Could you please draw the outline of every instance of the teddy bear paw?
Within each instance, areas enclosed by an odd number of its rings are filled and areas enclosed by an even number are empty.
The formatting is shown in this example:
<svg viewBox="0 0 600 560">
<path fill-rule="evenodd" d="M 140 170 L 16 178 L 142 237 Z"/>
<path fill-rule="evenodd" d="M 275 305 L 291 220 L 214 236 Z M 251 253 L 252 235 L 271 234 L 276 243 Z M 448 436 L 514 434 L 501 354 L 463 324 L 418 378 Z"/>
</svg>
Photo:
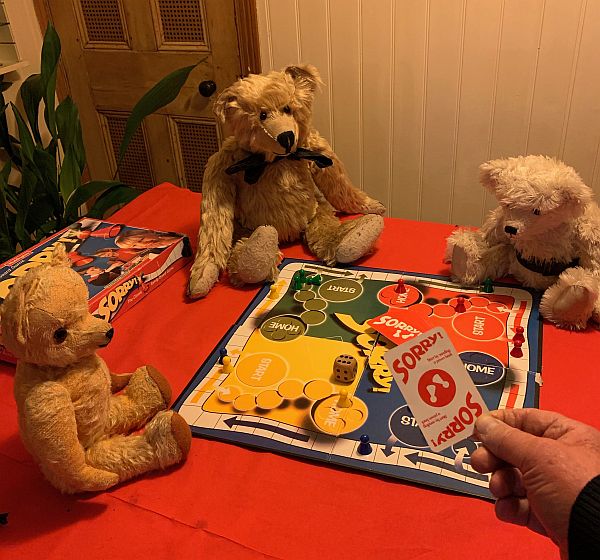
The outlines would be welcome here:
<svg viewBox="0 0 600 560">
<path fill-rule="evenodd" d="M 385 215 L 386 209 L 384 205 L 378 201 L 372 198 L 368 198 L 365 204 L 361 207 L 360 212 L 364 214 L 368 214 Z"/>
<path fill-rule="evenodd" d="M 362 257 L 371 251 L 382 231 L 384 226 L 384 221 L 381 216 L 373 214 L 368 214 L 349 223 L 353 226 L 340 242 L 336 251 L 335 260 L 340 263 L 350 263 L 355 261 Z"/>
<path fill-rule="evenodd" d="M 211 289 L 218 280 L 219 274 L 219 270 L 215 263 L 209 262 L 202 265 L 196 266 L 196 264 L 192 265 L 187 293 L 189 298 L 196 299 L 206 296 Z"/>
<path fill-rule="evenodd" d="M 279 236 L 277 230 L 272 226 L 259 226 L 249 238 L 239 241 L 233 251 L 228 267 L 231 283 L 236 286 L 274 280 L 277 273 L 277 265 L 281 258 L 278 246 Z"/>
<path fill-rule="evenodd" d="M 184 460 L 187 456 L 189 452 L 191 444 L 191 432 L 189 426 L 182 416 L 171 410 L 157 413 L 155 417 L 147 424 L 144 434 L 147 440 L 155 452 L 157 462 L 161 469 L 165 469 Z"/>
<path fill-rule="evenodd" d="M 578 330 L 586 328 L 588 322 L 592 317 L 598 298 L 598 290 L 593 278 L 580 268 L 566 270 L 559 278 L 559 281 L 546 290 L 540 303 L 540 311 L 545 318 L 555 323 L 559 326 Z"/>
</svg>

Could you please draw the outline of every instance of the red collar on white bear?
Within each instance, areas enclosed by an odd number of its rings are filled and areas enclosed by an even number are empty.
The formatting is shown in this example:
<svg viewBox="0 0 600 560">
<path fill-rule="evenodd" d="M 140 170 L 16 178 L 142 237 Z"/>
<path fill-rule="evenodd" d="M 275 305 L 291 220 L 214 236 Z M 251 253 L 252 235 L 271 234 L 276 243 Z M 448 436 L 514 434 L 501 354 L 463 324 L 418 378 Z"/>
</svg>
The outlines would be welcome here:
<svg viewBox="0 0 600 560">
<path fill-rule="evenodd" d="M 554 261 L 555 260 L 545 261 L 540 261 L 533 259 L 526 259 L 516 250 L 516 257 L 518 262 L 524 267 L 529 270 L 540 274 L 544 276 L 559 276 L 564 270 L 578 266 L 579 266 L 579 257 L 574 258 L 571 262 L 567 263 Z"/>
<path fill-rule="evenodd" d="M 266 166 L 288 158 L 294 160 L 306 159 L 314 162 L 320 168 L 330 167 L 334 163 L 330 158 L 318 152 L 302 148 L 300 148 L 286 156 L 277 156 L 273 162 L 266 162 L 264 154 L 252 154 L 224 170 L 229 176 L 244 170 L 244 179 L 247 184 L 255 184 L 260 178 Z"/>
</svg>

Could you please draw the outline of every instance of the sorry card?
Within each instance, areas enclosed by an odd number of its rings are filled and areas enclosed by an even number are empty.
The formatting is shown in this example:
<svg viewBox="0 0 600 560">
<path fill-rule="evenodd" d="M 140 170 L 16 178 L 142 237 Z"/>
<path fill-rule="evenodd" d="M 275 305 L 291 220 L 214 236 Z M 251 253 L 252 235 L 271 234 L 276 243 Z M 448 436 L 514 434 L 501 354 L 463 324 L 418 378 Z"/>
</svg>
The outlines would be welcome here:
<svg viewBox="0 0 600 560">
<path fill-rule="evenodd" d="M 489 477 L 471 469 L 468 456 L 478 445 L 468 438 L 438 454 L 430 450 L 383 359 L 384 352 L 421 332 L 414 325 L 442 326 L 448 334 L 489 409 L 537 406 L 540 383 L 541 327 L 538 314 L 538 300 L 535 293 L 509 285 L 487 284 L 484 293 L 454 284 L 443 277 L 359 267 L 340 269 L 321 267 L 312 262 L 285 259 L 276 284 L 264 287 L 197 373 L 174 405 L 198 435 L 208 436 L 315 459 L 489 498 Z"/>
</svg>

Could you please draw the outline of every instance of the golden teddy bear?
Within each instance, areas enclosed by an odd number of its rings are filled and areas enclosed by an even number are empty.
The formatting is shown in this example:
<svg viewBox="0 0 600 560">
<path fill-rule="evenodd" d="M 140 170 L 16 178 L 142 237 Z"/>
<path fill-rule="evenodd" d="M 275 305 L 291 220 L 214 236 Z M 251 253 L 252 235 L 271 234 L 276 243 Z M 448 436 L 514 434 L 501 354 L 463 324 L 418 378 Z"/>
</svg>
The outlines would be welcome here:
<svg viewBox="0 0 600 560">
<path fill-rule="evenodd" d="M 112 374 L 95 350 L 110 343 L 114 331 L 110 324 L 90 314 L 88 308 L 88 291 L 82 278 L 71 269 L 63 244 L 58 244 L 49 263 L 32 269 L 16 281 L 2 305 L 1 318 L 3 344 L 18 358 L 13 391 L 17 405 L 20 433 L 25 446 L 39 464 L 44 475 L 56 488 L 66 493 L 103 490 L 143 473 L 180 463 L 187 455 L 192 441 L 189 427 L 181 416 L 167 409 L 171 396 L 170 384 L 154 367 L 139 367 L 133 374 Z M 143 427 L 143 433 L 131 434 Z"/>
<path fill-rule="evenodd" d="M 208 161 L 203 180 L 203 194 L 197 254 L 192 268 L 188 292 L 193 298 L 205 296 L 216 282 L 221 271 L 227 267 L 231 283 L 237 286 L 276 279 L 280 259 L 279 244 L 304 239 L 312 253 L 328 265 L 354 262 L 371 251 L 383 228 L 384 207 L 352 184 L 341 162 L 324 138 L 312 126 L 312 107 L 315 91 L 321 82 L 318 71 L 311 65 L 287 66 L 283 71 L 245 77 L 223 91 L 215 103 L 214 112 L 232 134 Z M 340 222 L 335 211 L 367 214 L 356 219 Z"/>
</svg>

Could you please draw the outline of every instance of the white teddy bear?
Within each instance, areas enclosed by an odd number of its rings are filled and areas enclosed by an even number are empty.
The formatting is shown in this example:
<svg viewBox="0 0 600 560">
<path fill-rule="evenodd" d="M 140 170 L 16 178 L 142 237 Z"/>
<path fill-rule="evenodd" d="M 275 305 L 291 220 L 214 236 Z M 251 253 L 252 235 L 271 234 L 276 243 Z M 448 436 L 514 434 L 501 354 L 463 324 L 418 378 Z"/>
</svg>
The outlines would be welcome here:
<svg viewBox="0 0 600 560">
<path fill-rule="evenodd" d="M 599 284 L 600 256 L 600 210 L 594 201 L 592 189 L 585 185 L 574 169 L 561 162 L 547 156 L 520 156 L 489 161 L 480 166 L 482 184 L 494 194 L 499 203 L 479 230 L 461 228 L 452 233 L 447 242 L 446 262 L 451 262 L 453 279 L 465 284 L 477 285 L 487 278 L 498 278 L 511 274 L 525 286 L 545 290 L 539 308 L 544 317 L 561 327 L 584 330 L 589 320 L 600 322 Z"/>
</svg>

